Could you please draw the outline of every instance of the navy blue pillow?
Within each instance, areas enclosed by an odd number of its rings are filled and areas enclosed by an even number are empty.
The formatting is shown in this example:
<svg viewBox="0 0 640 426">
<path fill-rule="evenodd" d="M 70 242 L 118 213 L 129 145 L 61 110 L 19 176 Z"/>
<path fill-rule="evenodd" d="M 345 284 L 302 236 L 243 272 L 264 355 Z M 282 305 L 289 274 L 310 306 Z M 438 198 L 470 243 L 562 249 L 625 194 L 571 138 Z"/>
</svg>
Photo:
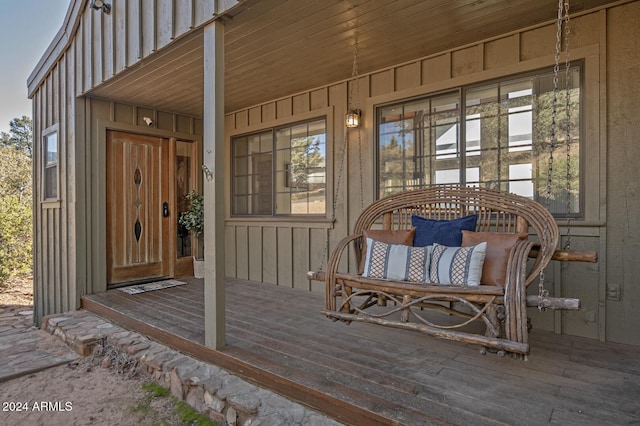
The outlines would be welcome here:
<svg viewBox="0 0 640 426">
<path fill-rule="evenodd" d="M 412 215 L 412 224 L 416 229 L 413 246 L 422 247 L 436 243 L 451 247 L 460 247 L 462 243 L 462 230 L 475 231 L 478 217 L 475 213 L 461 218 L 450 220 L 436 220 L 424 218 L 416 215 Z"/>
</svg>

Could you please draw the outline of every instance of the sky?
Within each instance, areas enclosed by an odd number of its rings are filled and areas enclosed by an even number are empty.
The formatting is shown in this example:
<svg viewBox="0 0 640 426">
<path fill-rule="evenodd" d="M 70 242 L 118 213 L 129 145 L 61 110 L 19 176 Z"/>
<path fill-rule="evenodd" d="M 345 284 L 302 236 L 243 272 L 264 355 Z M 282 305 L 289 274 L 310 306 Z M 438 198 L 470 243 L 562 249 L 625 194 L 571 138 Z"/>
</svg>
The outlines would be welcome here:
<svg viewBox="0 0 640 426">
<path fill-rule="evenodd" d="M 27 79 L 61 27 L 71 0 L 0 0 L 0 132 L 9 132 L 9 122 L 15 118 L 19 118 L 25 115 L 32 118 L 32 102 L 27 97 Z"/>
</svg>

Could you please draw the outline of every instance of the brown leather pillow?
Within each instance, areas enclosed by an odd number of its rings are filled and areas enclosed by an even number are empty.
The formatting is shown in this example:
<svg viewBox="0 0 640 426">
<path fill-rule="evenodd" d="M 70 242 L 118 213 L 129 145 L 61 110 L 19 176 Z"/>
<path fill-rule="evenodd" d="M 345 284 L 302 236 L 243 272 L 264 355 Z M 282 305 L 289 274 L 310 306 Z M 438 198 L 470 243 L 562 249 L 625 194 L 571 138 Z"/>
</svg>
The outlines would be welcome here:
<svg viewBox="0 0 640 426">
<path fill-rule="evenodd" d="M 492 232 L 475 232 L 462 230 L 462 246 L 465 247 L 476 245 L 481 242 L 487 242 L 487 249 L 482 271 L 481 284 L 488 285 L 498 285 L 504 287 L 506 282 L 506 275 L 509 256 L 511 250 L 519 240 L 523 240 L 527 238 L 527 233 L 518 234 L 514 233 Z"/>
<path fill-rule="evenodd" d="M 368 238 L 389 244 L 396 244 L 412 246 L 416 230 L 415 228 L 408 230 L 365 230 L 364 233 L 362 248 L 362 253 L 360 263 L 358 267 L 358 274 L 361 275 L 364 271 L 366 251 L 367 248 L 366 243 L 366 239 Z"/>
</svg>

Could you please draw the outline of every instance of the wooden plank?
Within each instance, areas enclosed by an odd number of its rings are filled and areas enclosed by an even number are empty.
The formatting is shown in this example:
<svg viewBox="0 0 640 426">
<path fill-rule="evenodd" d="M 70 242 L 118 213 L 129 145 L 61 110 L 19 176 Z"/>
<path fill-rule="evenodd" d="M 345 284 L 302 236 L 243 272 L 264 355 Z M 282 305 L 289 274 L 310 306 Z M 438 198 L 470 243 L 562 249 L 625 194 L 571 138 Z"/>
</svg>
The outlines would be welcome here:
<svg viewBox="0 0 640 426">
<path fill-rule="evenodd" d="M 175 5 L 175 21 L 174 25 L 175 31 L 174 37 L 179 34 L 183 34 L 192 28 L 192 12 L 193 0 L 176 0 Z"/>
<path fill-rule="evenodd" d="M 91 44 L 91 57 L 87 58 L 91 64 L 92 72 L 91 86 L 94 86 L 100 83 L 104 80 L 104 72 L 103 63 L 105 59 L 104 56 L 103 41 L 106 36 L 104 29 L 104 17 L 102 13 L 97 14 L 90 14 L 91 24 L 91 38 L 88 40 Z"/>
<path fill-rule="evenodd" d="M 244 226 L 236 227 L 236 250 L 235 254 L 236 260 L 236 277 L 243 279 L 248 279 L 249 273 L 249 248 L 250 246 L 248 238 L 248 227 Z"/>
<path fill-rule="evenodd" d="M 286 98 L 281 100 L 276 101 L 276 119 L 280 119 L 290 117 L 293 113 L 292 98 Z"/>
<path fill-rule="evenodd" d="M 370 78 L 371 96 L 373 97 L 382 95 L 393 92 L 395 89 L 394 85 L 395 79 L 393 70 L 388 70 L 380 72 L 371 75 Z"/>
<path fill-rule="evenodd" d="M 204 313 L 205 327 L 205 344 L 213 349 L 225 346 L 225 256 L 225 216 L 224 201 L 225 193 L 224 172 L 225 168 L 224 99 L 224 24 L 217 20 L 204 27 L 204 92 L 203 115 L 208 119 L 203 121 L 203 154 L 202 163 L 216 174 L 214 180 L 204 179 L 203 192 L 206 200 L 204 212 L 205 223 L 209 224 L 205 229 L 204 238 L 208 245 L 205 251 L 205 288 L 204 297 L 206 308 Z"/>
<path fill-rule="evenodd" d="M 236 231 L 235 227 L 231 226 L 225 226 L 225 246 L 230 253 L 237 253 L 236 240 Z M 225 272 L 227 276 L 235 277 L 237 276 L 236 261 L 236 256 L 225 256 Z"/>
<path fill-rule="evenodd" d="M 553 253 L 552 260 L 561 261 L 581 262 L 598 263 L 598 254 L 596 251 L 576 250 L 557 250 Z M 529 258 L 536 258 L 539 254 L 538 250 L 535 246 L 529 254 Z"/>
<path fill-rule="evenodd" d="M 250 280 L 257 281 L 262 281 L 263 260 L 262 257 L 263 253 L 262 248 L 263 243 L 262 240 L 262 226 L 248 226 L 248 235 L 249 257 L 248 255 L 249 269 L 248 274 Z"/>
<path fill-rule="evenodd" d="M 278 259 L 277 236 L 277 228 L 269 226 L 270 227 L 264 226 L 262 229 L 262 244 L 263 266 L 262 276 L 264 282 L 275 284 L 278 282 Z"/>
<path fill-rule="evenodd" d="M 519 35 L 515 34 L 509 36 L 488 42 L 484 44 L 484 69 L 490 69 L 517 63 L 519 60 L 520 45 L 519 44 Z"/>
<path fill-rule="evenodd" d="M 310 229 L 310 241 L 309 245 L 310 255 L 310 268 L 313 270 L 317 270 L 321 268 L 325 268 L 328 261 L 327 245 L 328 233 L 326 229 Z M 310 281 L 311 290 L 315 292 L 324 292 L 324 284 L 316 281 Z"/>
<path fill-rule="evenodd" d="M 292 242 L 293 246 L 292 261 L 293 270 L 292 273 L 293 287 L 302 290 L 309 290 L 310 288 L 309 282 L 306 278 L 306 273 L 310 266 L 309 263 L 309 229 L 294 227 L 292 230 Z"/>
<path fill-rule="evenodd" d="M 322 89 L 315 90 L 310 92 L 310 106 L 311 110 L 322 109 L 328 107 L 328 93 L 327 88 L 320 88 Z"/>
<path fill-rule="evenodd" d="M 197 345 L 203 335 L 201 317 L 204 309 L 202 280 L 188 279 L 188 285 L 131 296 L 117 290 L 83 297 L 85 309 L 97 304 L 98 308 L 110 316 L 109 308 L 114 308 L 117 318 L 151 336 L 202 359 L 233 371 L 261 386 L 269 387 L 303 403 L 310 400 L 313 407 L 334 416 L 349 415 L 349 424 L 360 415 L 345 411 L 354 406 L 358 413 L 397 424 L 424 424 L 443 422 L 458 424 L 512 424 L 524 416 L 532 423 L 545 423 L 559 410 L 558 418 L 566 419 L 567 413 L 580 411 L 599 422 L 622 424 L 635 421 L 640 404 L 637 400 L 636 383 L 640 383 L 639 348 L 626 345 L 606 344 L 593 340 L 538 331 L 530 334 L 532 353 L 527 362 L 492 356 L 480 356 L 476 347 L 424 337 L 408 331 L 355 323 L 349 326 L 325 319 L 318 313 L 324 295 L 240 280 L 229 280 L 227 288 L 227 346 L 218 353 Z M 330 405 L 328 401 L 341 401 L 338 409 Z M 361 419 L 364 425 L 374 421 L 367 417 Z"/>
<path fill-rule="evenodd" d="M 283 227 L 281 228 L 277 228 L 276 240 L 277 256 L 278 256 L 277 263 L 277 284 L 289 287 L 293 287 L 293 254 L 292 233 L 292 229 L 288 227 Z"/>
<path fill-rule="evenodd" d="M 419 62 L 415 62 L 413 63 L 397 67 L 395 71 L 395 90 L 397 91 L 415 87 L 419 86 L 421 83 L 421 71 Z"/>
<path fill-rule="evenodd" d="M 428 335 L 460 342 L 475 344 L 520 354 L 529 354 L 529 345 L 524 343 L 515 342 L 502 339 L 496 339 L 474 334 L 468 334 L 455 331 L 444 330 L 421 324 L 396 322 L 377 318 L 360 316 L 346 313 L 323 311 L 328 317 L 348 321 L 361 321 L 374 324 L 419 331 Z"/>
<path fill-rule="evenodd" d="M 269 343 L 277 345 L 277 341 L 272 340 L 264 346 L 260 343 L 268 340 L 245 332 L 241 329 L 232 327 L 234 332 L 233 346 L 225 351 L 229 353 L 236 353 L 244 359 L 250 360 L 252 364 L 268 370 L 273 373 L 290 377 L 294 375 L 315 389 L 343 401 L 349 402 L 358 400 L 362 408 L 384 417 L 393 417 L 393 421 L 397 424 L 431 424 L 444 423 L 441 417 L 453 418 L 456 410 L 445 406 L 435 407 L 431 404 L 422 404 L 415 398 L 413 406 L 400 407 L 395 403 L 390 401 L 390 394 L 395 393 L 385 388 L 381 395 L 374 394 L 379 387 L 371 386 L 371 381 L 375 380 L 375 370 L 371 372 L 371 380 L 359 380 L 344 374 L 347 366 L 343 364 L 342 371 L 327 370 L 317 363 L 317 357 L 312 363 L 291 353 L 291 347 L 286 347 L 276 350 L 269 348 Z M 273 361 L 284 355 L 291 357 L 286 368 Z M 326 361 L 340 364 L 342 360 L 336 359 Z M 248 341 L 242 338 L 245 334 L 249 335 Z M 435 418 L 432 414 L 443 415 Z M 256 352 L 255 344 L 260 346 Z M 302 345 L 293 345 L 299 348 Z M 362 389 L 368 390 L 363 393 Z M 346 420 L 351 423 L 352 419 Z"/>
<path fill-rule="evenodd" d="M 301 114 L 310 111 L 310 98 L 309 93 L 303 93 L 303 94 L 292 96 L 292 112 L 295 116 L 295 114 Z"/>
<path fill-rule="evenodd" d="M 174 33 L 173 29 L 174 23 L 174 0 L 155 0 L 156 4 L 156 35 L 155 33 L 156 41 L 156 50 L 158 50 L 170 43 L 174 37 Z"/>
<path fill-rule="evenodd" d="M 262 122 L 262 111 L 261 107 L 256 107 L 249 109 L 249 118 L 248 118 L 250 127 L 255 126 L 259 126 Z"/>
<path fill-rule="evenodd" d="M 453 78 L 472 74 L 482 72 L 484 64 L 483 49 L 483 45 L 477 45 L 467 48 L 458 50 L 453 52 L 451 57 L 452 69 L 452 76 Z"/>
<path fill-rule="evenodd" d="M 580 310 L 580 299 L 569 298 L 544 297 L 540 299 L 539 296 L 531 295 L 527 297 L 527 307 L 538 307 L 541 301 L 541 306 L 547 309 Z"/>
<path fill-rule="evenodd" d="M 150 293 L 145 298 L 145 313 L 144 317 L 146 321 L 180 336 L 195 340 L 204 345 L 204 322 L 203 317 L 204 307 L 200 311 L 200 315 L 194 316 L 188 314 L 188 308 L 182 309 L 177 309 L 170 304 L 155 300 L 155 296 Z M 118 290 L 108 291 L 110 293 L 108 298 L 102 300 L 94 298 L 93 303 L 108 303 L 109 306 L 117 305 L 117 310 L 123 314 L 128 315 L 135 315 L 136 309 L 139 309 L 140 305 L 134 298 Z M 176 318 L 181 318 L 177 322 Z"/>
<path fill-rule="evenodd" d="M 267 122 L 274 121 L 276 118 L 276 107 L 275 102 L 270 102 L 272 103 L 268 103 L 261 106 L 262 112 L 262 116 L 263 122 Z"/>
<path fill-rule="evenodd" d="M 109 318 L 122 326 L 135 329 L 153 338 L 169 344 L 175 348 L 204 361 L 220 366 L 239 376 L 259 385 L 273 390 L 287 397 L 332 415 L 336 419 L 350 422 L 355 421 L 369 425 L 392 425 L 396 423 L 392 420 L 316 391 L 288 379 L 283 376 L 271 373 L 248 362 L 239 359 L 231 354 L 211 349 L 185 338 L 173 334 L 105 306 L 94 302 L 89 297 L 82 300 L 85 308 Z"/>
</svg>

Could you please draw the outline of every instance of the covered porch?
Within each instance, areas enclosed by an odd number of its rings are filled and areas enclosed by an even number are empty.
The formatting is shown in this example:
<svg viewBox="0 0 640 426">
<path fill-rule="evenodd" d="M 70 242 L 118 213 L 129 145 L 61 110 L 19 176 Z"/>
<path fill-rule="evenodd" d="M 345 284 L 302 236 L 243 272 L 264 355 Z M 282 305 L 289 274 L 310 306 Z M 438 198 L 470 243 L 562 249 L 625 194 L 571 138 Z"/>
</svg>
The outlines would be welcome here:
<svg viewBox="0 0 640 426">
<path fill-rule="evenodd" d="M 346 424 L 401 424 L 412 425 L 435 424 L 628 424 L 640 421 L 640 348 L 535 330 L 530 333 L 531 355 L 528 362 L 480 354 L 477 347 L 432 338 L 413 332 L 360 323 L 348 325 L 330 321 L 320 314 L 324 295 L 238 279 L 226 279 L 226 346 L 218 351 L 205 346 L 203 280 L 186 278 L 187 285 L 132 295 L 116 289 L 84 296 L 82 302 L 84 308 L 207 362 L 220 366 L 241 377 L 320 411 Z"/>
</svg>

